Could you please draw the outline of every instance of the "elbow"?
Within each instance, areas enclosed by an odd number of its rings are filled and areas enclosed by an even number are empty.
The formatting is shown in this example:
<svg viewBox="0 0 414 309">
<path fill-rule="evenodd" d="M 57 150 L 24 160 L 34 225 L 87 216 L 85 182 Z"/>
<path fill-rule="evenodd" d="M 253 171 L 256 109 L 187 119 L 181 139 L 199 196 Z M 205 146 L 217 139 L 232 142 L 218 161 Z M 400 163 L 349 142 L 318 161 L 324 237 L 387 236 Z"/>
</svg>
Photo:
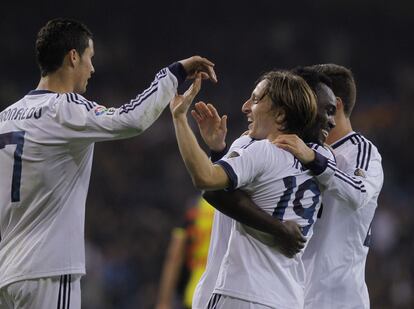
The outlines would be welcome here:
<svg viewBox="0 0 414 309">
<path fill-rule="evenodd" d="M 347 206 L 354 211 L 357 211 L 362 208 L 367 204 L 365 200 L 357 198 L 344 198 L 344 201 Z"/>
<path fill-rule="evenodd" d="M 209 179 L 205 177 L 192 177 L 192 181 L 195 188 L 199 190 L 211 190 L 215 189 L 215 187 L 214 182 Z"/>
<path fill-rule="evenodd" d="M 199 190 L 208 190 L 209 188 L 208 184 L 205 180 L 201 179 L 199 179 L 193 178 L 192 181 L 195 188 Z"/>
</svg>

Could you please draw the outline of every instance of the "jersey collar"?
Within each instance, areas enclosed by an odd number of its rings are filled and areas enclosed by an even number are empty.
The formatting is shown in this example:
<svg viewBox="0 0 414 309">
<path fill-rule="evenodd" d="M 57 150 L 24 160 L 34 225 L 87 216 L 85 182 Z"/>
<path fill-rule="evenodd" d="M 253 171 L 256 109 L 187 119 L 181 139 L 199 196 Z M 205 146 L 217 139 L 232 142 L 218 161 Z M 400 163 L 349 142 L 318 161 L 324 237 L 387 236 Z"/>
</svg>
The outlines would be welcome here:
<svg viewBox="0 0 414 309">
<path fill-rule="evenodd" d="M 334 143 L 330 145 L 333 149 L 335 149 L 337 148 L 353 137 L 360 134 L 353 131 L 352 131 Z"/>
<path fill-rule="evenodd" d="M 55 92 L 48 90 L 32 90 L 26 95 L 38 95 L 42 94 L 55 93 Z"/>
</svg>

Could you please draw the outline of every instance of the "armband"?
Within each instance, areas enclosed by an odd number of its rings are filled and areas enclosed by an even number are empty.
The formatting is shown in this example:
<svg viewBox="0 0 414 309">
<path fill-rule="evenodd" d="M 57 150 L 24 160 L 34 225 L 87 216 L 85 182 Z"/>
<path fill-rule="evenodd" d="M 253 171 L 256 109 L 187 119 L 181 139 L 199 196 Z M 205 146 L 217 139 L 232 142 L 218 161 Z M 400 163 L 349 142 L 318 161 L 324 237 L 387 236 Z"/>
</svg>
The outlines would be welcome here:
<svg viewBox="0 0 414 309">
<path fill-rule="evenodd" d="M 328 160 L 327 158 L 316 151 L 314 150 L 315 155 L 315 159 L 309 163 L 305 164 L 304 163 L 304 167 L 308 169 L 316 176 L 317 176 L 324 172 L 326 169 L 328 165 Z"/>
</svg>

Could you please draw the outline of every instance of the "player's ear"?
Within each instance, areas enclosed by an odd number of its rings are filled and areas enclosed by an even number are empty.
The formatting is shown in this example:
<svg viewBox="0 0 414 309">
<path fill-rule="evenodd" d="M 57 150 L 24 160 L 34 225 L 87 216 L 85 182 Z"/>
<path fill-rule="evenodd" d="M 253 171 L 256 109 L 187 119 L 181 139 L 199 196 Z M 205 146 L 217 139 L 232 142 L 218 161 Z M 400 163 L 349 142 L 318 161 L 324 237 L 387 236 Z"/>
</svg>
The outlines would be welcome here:
<svg viewBox="0 0 414 309">
<path fill-rule="evenodd" d="M 285 120 L 285 113 L 283 109 L 279 108 L 275 109 L 275 115 L 276 121 L 278 124 L 282 124 Z"/>
<path fill-rule="evenodd" d="M 79 53 L 75 50 L 77 49 L 71 49 L 67 54 L 65 58 L 67 59 L 68 63 L 71 67 L 75 67 L 79 61 L 80 60 Z"/>
<path fill-rule="evenodd" d="M 338 112 L 339 110 L 343 111 L 344 108 L 342 99 L 340 97 L 336 97 L 336 108 Z"/>
</svg>

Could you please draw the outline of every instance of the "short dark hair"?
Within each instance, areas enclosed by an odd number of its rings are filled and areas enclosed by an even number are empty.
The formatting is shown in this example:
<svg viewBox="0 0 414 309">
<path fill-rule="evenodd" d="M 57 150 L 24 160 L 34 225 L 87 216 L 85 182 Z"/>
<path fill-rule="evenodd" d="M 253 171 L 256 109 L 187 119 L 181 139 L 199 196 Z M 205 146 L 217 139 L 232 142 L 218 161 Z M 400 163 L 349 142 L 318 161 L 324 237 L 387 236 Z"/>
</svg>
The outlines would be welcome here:
<svg viewBox="0 0 414 309">
<path fill-rule="evenodd" d="M 281 125 L 280 132 L 297 134 L 299 137 L 303 138 L 309 128 L 314 124 L 317 112 L 316 98 L 314 93 L 304 79 L 299 76 L 288 71 L 279 70 L 265 73 L 259 78 L 258 82 L 266 80 L 270 83 L 265 94 L 269 96 L 273 103 L 275 108 L 283 111 L 284 117 L 279 124 Z"/>
<path fill-rule="evenodd" d="M 291 72 L 303 78 L 308 84 L 315 93 L 317 89 L 320 85 L 321 82 L 330 88 L 332 88 L 332 82 L 330 78 L 325 74 L 316 70 L 311 67 L 306 67 L 298 66 L 291 70 Z"/>
<path fill-rule="evenodd" d="M 298 75 L 304 79 L 316 95 L 317 99 L 318 111 L 319 109 L 319 99 L 318 94 L 323 91 L 322 84 L 324 84 L 331 89 L 332 83 L 330 79 L 326 74 L 319 72 L 314 69 L 310 67 L 297 67 L 291 70 L 293 73 Z M 325 141 L 322 140 L 321 130 L 322 128 L 320 122 L 322 121 L 318 113 L 316 121 L 313 127 L 308 130 L 304 136 L 303 140 L 307 143 L 311 142 L 321 144 Z"/>
<path fill-rule="evenodd" d="M 331 88 L 335 95 L 341 99 L 343 103 L 344 107 L 344 112 L 347 117 L 350 117 L 356 102 L 356 86 L 353 74 L 351 70 L 343 66 L 335 64 L 319 64 L 309 67 L 314 69 L 318 72 L 324 73 L 326 75 L 331 79 L 332 84 Z"/>
<path fill-rule="evenodd" d="M 42 77 L 54 72 L 62 65 L 64 57 L 70 50 L 75 49 L 81 56 L 89 45 L 89 41 L 93 36 L 91 32 L 83 23 L 70 19 L 57 18 L 47 22 L 45 26 L 41 28 L 37 35 L 35 52 L 36 50 L 36 57 L 41 73 Z"/>
</svg>

